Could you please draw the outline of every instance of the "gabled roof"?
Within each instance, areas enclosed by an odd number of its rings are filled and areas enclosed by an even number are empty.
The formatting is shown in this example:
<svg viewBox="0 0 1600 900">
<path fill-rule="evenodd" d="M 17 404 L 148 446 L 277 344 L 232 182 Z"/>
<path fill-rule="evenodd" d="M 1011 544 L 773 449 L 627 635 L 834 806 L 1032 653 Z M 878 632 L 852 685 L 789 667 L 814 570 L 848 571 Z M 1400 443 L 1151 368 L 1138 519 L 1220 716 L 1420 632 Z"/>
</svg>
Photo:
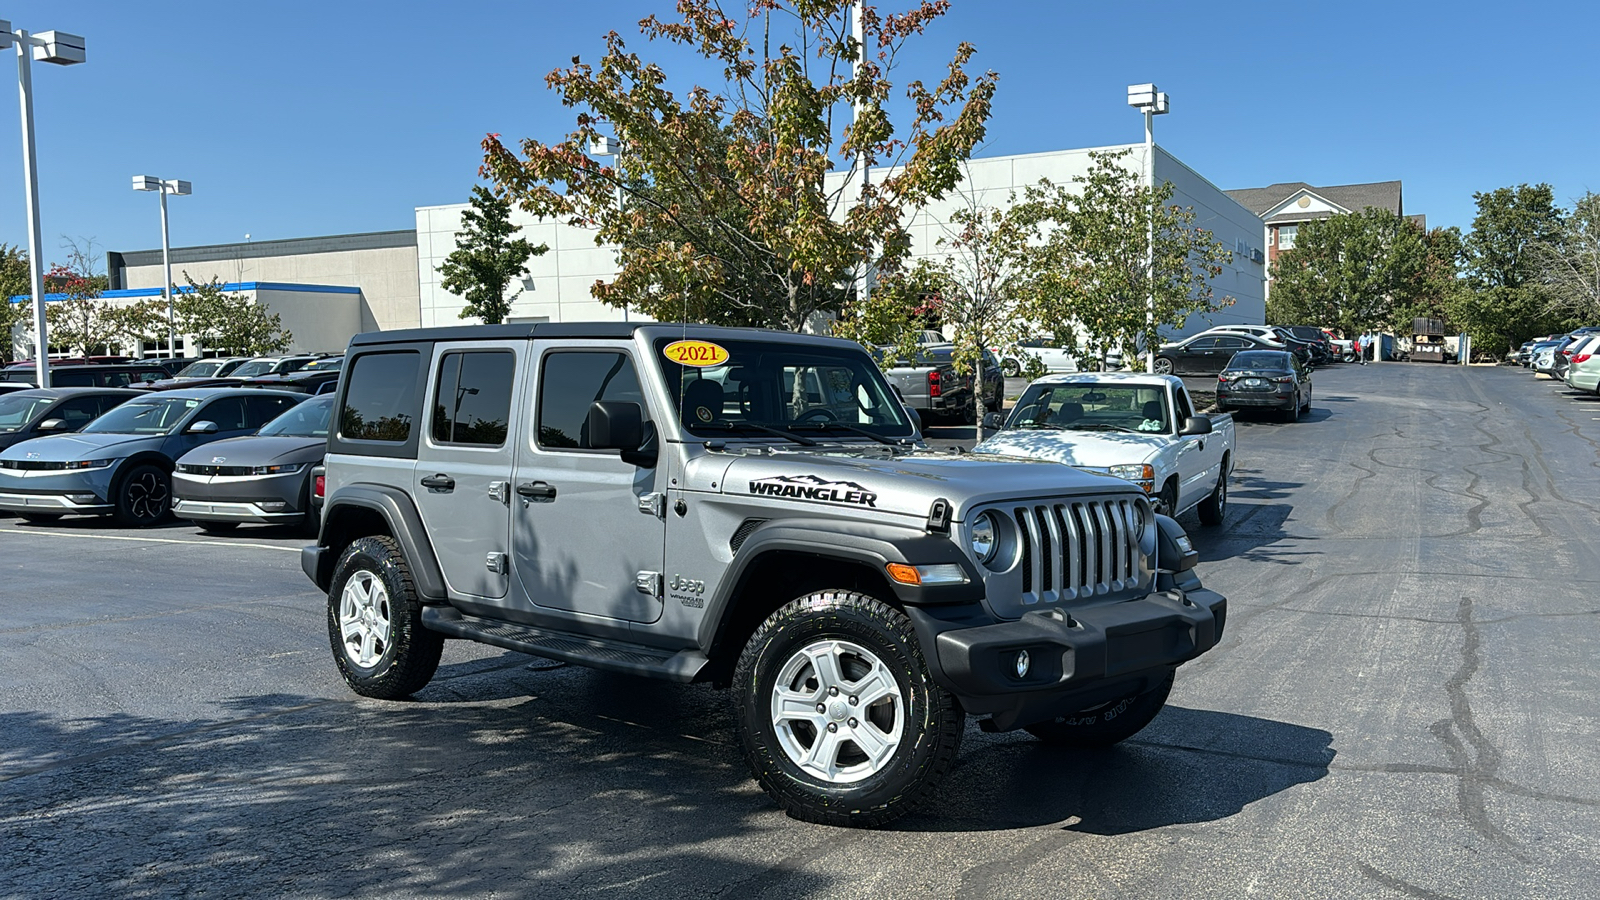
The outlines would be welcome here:
<svg viewBox="0 0 1600 900">
<path fill-rule="evenodd" d="M 1230 190 L 1224 192 L 1255 214 L 1263 216 L 1297 193 L 1303 191 L 1316 195 L 1333 205 L 1354 211 L 1369 208 L 1386 209 L 1399 215 L 1403 214 L 1402 197 L 1402 182 L 1396 181 L 1319 187 L 1302 182 L 1280 183 L 1266 187 Z M 1317 216 L 1299 215 L 1298 219 L 1313 218 Z"/>
</svg>

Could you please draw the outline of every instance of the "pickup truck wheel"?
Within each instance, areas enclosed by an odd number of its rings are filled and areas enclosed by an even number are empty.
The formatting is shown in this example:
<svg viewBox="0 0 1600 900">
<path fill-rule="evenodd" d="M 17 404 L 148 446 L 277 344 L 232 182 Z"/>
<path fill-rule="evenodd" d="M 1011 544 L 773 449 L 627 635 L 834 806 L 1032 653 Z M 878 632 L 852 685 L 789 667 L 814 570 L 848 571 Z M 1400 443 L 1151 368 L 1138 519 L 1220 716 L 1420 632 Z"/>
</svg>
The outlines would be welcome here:
<svg viewBox="0 0 1600 900">
<path fill-rule="evenodd" d="M 758 783 L 793 818 L 821 824 L 867 826 L 883 825 L 924 803 L 951 768 L 958 753 L 965 717 L 954 697 L 933 682 L 912 626 L 903 614 L 875 598 L 856 592 L 829 589 L 798 598 L 773 613 L 748 641 L 737 664 L 734 683 L 740 686 L 736 719 L 743 755 Z"/>
<path fill-rule="evenodd" d="M 1197 510 L 1201 523 L 1208 526 L 1217 526 L 1223 524 L 1226 515 L 1227 499 L 1227 482 L 1226 461 L 1224 461 L 1224 471 L 1219 473 L 1217 484 L 1212 493 L 1198 505 Z"/>
<path fill-rule="evenodd" d="M 385 536 L 370 536 L 353 541 L 340 556 L 328 595 L 328 631 L 336 664 L 347 685 L 358 695 L 381 699 L 399 699 L 410 695 L 430 682 L 441 658 L 444 637 L 421 626 L 421 608 L 409 566 L 395 539 Z"/>
<path fill-rule="evenodd" d="M 1163 708 L 1173 685 L 1174 673 L 1170 673 L 1156 688 L 1141 694 L 1133 694 L 1095 707 L 1025 727 L 1035 737 L 1054 746 L 1085 749 L 1111 746 L 1133 736 L 1149 724 Z"/>
<path fill-rule="evenodd" d="M 1171 517 L 1176 515 L 1176 509 L 1178 501 L 1177 484 L 1169 480 L 1156 495 L 1153 505 L 1157 513 Z"/>
</svg>

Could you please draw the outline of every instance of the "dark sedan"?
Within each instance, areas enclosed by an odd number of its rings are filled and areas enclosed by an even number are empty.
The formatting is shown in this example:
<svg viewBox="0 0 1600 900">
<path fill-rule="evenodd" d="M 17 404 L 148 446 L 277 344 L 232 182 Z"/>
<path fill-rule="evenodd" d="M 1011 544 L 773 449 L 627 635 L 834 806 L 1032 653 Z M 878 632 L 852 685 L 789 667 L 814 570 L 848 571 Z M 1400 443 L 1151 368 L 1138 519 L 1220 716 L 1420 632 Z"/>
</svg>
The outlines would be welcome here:
<svg viewBox="0 0 1600 900">
<path fill-rule="evenodd" d="M 142 362 L 119 364 L 58 365 L 52 361 L 49 368 L 51 387 L 122 387 L 153 382 L 166 377 L 166 372 L 159 364 Z M 15 382 L 33 383 L 36 376 L 33 368 L 21 368 L 11 367 L 0 373 L 0 379 Z"/>
<path fill-rule="evenodd" d="M 284 412 L 254 435 L 223 440 L 198 448 L 179 458 L 173 474 L 174 514 L 195 522 L 202 530 L 213 533 L 230 531 L 242 523 L 287 524 L 314 527 L 318 520 L 312 502 L 312 470 L 323 463 L 333 397 L 328 395 L 310 399 Z"/>
<path fill-rule="evenodd" d="M 1245 408 L 1266 408 L 1279 410 L 1287 421 L 1297 421 L 1302 413 L 1310 410 L 1312 395 L 1311 371 L 1292 352 L 1278 350 L 1250 350 L 1235 354 L 1226 368 L 1220 373 L 1216 393 L 1216 405 L 1219 410 L 1226 411 Z"/>
<path fill-rule="evenodd" d="M 72 388 L 53 388 L 49 389 L 29 389 L 0 396 L 0 450 L 32 438 L 78 431 L 97 417 L 133 397 L 141 396 L 143 392 L 130 389 Z"/>
<path fill-rule="evenodd" d="M 1155 374 L 1200 375 L 1221 373 L 1235 354 L 1241 351 L 1252 350 L 1283 352 L 1281 347 L 1274 347 L 1264 339 L 1246 333 L 1228 334 L 1209 333 L 1199 335 L 1180 342 L 1163 345 L 1158 352 L 1154 368 Z"/>
</svg>

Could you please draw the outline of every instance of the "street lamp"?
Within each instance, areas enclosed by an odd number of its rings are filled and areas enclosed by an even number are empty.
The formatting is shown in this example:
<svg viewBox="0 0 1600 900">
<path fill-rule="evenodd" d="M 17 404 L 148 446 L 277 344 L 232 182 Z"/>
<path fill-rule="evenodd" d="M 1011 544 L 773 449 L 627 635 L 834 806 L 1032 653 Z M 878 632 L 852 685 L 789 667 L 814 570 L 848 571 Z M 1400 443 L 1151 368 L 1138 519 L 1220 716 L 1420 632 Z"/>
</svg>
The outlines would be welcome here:
<svg viewBox="0 0 1600 900">
<path fill-rule="evenodd" d="M 1166 93 L 1158 91 L 1154 83 L 1129 85 L 1127 92 L 1127 104 L 1140 110 L 1144 113 L 1145 133 L 1145 179 L 1147 189 L 1153 191 L 1155 186 L 1154 159 L 1153 119 L 1155 115 L 1166 114 L 1169 110 L 1169 99 Z M 1146 270 L 1149 293 L 1147 297 L 1147 331 L 1154 333 L 1154 209 L 1152 200 L 1147 209 L 1147 237 Z M 1146 358 L 1147 371 L 1153 372 L 1156 348 L 1153 343 L 1147 347 Z"/>
<path fill-rule="evenodd" d="M 615 157 L 616 184 L 615 191 L 617 209 L 620 215 L 624 210 L 624 192 L 621 180 L 621 161 L 622 143 L 618 138 L 596 137 L 590 141 L 589 151 L 591 155 L 599 157 Z M 629 312 L 626 304 L 623 309 L 624 322 L 629 320 Z"/>
<path fill-rule="evenodd" d="M 164 271 L 163 293 L 167 301 L 169 321 L 169 358 L 176 359 L 175 344 L 175 320 L 174 303 L 171 290 L 172 285 L 168 231 L 167 200 L 168 194 L 183 196 L 192 194 L 191 182 L 179 180 L 163 180 L 147 175 L 137 175 L 132 177 L 132 188 L 137 191 L 156 191 L 160 193 L 161 230 Z"/>
<path fill-rule="evenodd" d="M 36 35 L 20 30 L 13 32 L 8 21 L 0 20 L 0 51 L 15 45 L 17 54 L 21 113 L 21 128 L 29 241 L 30 280 L 34 307 L 36 346 L 36 380 L 40 388 L 49 387 L 48 342 L 42 267 L 36 156 L 32 102 L 31 59 L 63 66 L 85 62 L 85 42 L 83 37 L 56 31 L 42 32 Z"/>
</svg>

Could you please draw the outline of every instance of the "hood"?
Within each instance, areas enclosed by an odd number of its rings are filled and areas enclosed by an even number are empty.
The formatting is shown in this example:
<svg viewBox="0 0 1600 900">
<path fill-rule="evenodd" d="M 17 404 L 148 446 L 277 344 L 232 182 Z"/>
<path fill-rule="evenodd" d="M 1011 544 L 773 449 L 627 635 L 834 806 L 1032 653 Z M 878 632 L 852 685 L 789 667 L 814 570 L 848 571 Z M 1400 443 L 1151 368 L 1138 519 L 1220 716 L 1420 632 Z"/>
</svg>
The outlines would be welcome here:
<svg viewBox="0 0 1600 900">
<path fill-rule="evenodd" d="M 177 460 L 178 464 L 246 466 L 279 465 L 320 462 L 325 454 L 327 442 L 325 438 L 278 436 L 244 436 L 211 442 L 189 451 Z"/>
<path fill-rule="evenodd" d="M 1061 431 L 1042 429 L 1011 429 L 1002 431 L 979 444 L 973 452 L 994 454 L 1097 468 L 1126 464 L 1139 464 L 1147 462 L 1161 449 L 1172 441 L 1171 436 L 1163 433 L 1139 434 L 1120 432 Z"/>
<path fill-rule="evenodd" d="M 106 433 L 74 433 L 32 438 L 0 452 L 0 459 L 30 459 L 66 462 L 70 461 L 125 457 L 141 450 L 158 448 L 168 436 L 164 434 L 148 435 L 137 435 Z"/>
<path fill-rule="evenodd" d="M 1004 500 L 1051 497 L 1066 494 L 1129 491 L 1127 482 L 1086 473 L 1051 463 L 974 454 L 918 453 L 891 458 L 868 450 L 830 453 L 783 451 L 735 457 L 730 464 L 703 457 L 705 466 L 690 466 L 689 488 L 793 502 L 798 506 L 833 506 L 926 518 L 934 499 L 950 501 L 957 521 L 973 506 Z"/>
</svg>

